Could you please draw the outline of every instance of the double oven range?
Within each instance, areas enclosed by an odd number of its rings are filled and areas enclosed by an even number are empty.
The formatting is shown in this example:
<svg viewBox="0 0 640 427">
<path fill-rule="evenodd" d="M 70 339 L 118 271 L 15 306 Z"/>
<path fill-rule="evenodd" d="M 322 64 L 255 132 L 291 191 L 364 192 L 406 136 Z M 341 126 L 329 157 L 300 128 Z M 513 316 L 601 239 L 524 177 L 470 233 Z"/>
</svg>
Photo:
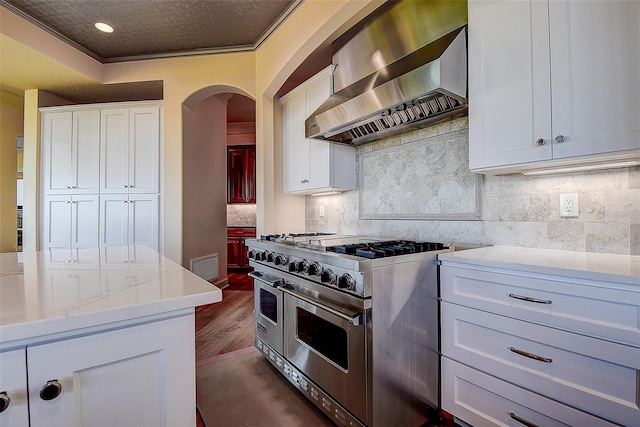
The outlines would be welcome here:
<svg viewBox="0 0 640 427">
<path fill-rule="evenodd" d="M 437 254 L 454 250 L 453 244 L 449 244 L 309 233 L 298 234 L 264 235 L 255 240 L 247 240 L 249 263 L 253 268 L 255 299 L 255 345 L 278 370 L 337 425 L 361 426 L 420 425 L 428 418 L 431 410 L 439 407 L 439 328 Z"/>
</svg>

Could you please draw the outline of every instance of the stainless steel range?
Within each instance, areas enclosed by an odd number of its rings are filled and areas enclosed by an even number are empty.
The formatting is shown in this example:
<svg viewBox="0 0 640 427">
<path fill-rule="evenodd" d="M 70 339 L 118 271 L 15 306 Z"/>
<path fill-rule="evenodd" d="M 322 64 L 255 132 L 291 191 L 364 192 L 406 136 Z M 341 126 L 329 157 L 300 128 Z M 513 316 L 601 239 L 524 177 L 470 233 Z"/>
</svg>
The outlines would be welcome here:
<svg viewBox="0 0 640 427">
<path fill-rule="evenodd" d="M 264 235 L 255 240 L 247 240 L 249 263 L 254 269 L 256 334 L 255 345 L 280 372 L 338 425 L 379 427 L 421 425 L 439 405 L 439 330 L 437 254 L 454 250 L 453 244 L 309 233 L 295 234 Z"/>
</svg>

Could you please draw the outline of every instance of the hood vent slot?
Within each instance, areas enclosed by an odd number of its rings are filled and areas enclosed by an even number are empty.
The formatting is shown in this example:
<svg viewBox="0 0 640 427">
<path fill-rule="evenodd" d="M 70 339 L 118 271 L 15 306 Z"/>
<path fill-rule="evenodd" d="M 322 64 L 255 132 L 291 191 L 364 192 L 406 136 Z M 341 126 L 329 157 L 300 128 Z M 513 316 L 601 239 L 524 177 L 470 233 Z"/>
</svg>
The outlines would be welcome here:
<svg viewBox="0 0 640 427">
<path fill-rule="evenodd" d="M 397 127 L 410 124 L 439 115 L 451 112 L 463 106 L 463 103 L 457 99 L 443 94 L 436 95 L 415 101 L 410 105 L 404 105 L 393 110 L 388 110 L 377 117 L 363 124 L 358 125 L 338 135 L 333 135 L 333 140 L 339 139 L 343 142 L 350 141 L 357 145 L 374 139 L 367 138 L 379 134 L 375 139 L 379 139 L 382 134 L 391 134 Z"/>
</svg>

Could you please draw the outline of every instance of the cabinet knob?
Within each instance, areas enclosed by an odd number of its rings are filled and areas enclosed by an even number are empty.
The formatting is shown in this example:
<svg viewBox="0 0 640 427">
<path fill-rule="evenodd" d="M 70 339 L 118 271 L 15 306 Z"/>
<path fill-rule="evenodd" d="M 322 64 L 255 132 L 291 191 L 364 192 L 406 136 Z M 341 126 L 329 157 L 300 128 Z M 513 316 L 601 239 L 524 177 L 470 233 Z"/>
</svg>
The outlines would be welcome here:
<svg viewBox="0 0 640 427">
<path fill-rule="evenodd" d="M 4 412 L 9 406 L 10 404 L 10 400 L 11 400 L 6 392 L 0 392 L 0 413 Z"/>
<path fill-rule="evenodd" d="M 301 184 L 308 183 L 309 181 L 308 179 L 304 179 L 300 181 Z"/>
<path fill-rule="evenodd" d="M 52 400 L 58 397 L 62 391 L 62 387 L 58 380 L 54 379 L 55 380 L 49 380 L 46 384 L 41 390 L 39 395 L 41 399 L 47 401 Z"/>
<path fill-rule="evenodd" d="M 555 138 L 555 141 L 559 143 L 561 143 L 565 141 L 565 136 L 561 135 L 557 135 Z"/>
<path fill-rule="evenodd" d="M 541 138 L 537 140 L 536 143 L 538 146 L 542 146 L 545 145 L 545 140 Z"/>
</svg>

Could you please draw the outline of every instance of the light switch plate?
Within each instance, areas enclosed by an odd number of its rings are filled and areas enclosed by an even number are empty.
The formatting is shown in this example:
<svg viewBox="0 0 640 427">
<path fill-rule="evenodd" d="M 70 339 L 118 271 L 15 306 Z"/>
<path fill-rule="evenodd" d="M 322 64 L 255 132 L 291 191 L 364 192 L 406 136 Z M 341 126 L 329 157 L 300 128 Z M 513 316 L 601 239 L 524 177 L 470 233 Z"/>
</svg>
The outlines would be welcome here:
<svg viewBox="0 0 640 427">
<path fill-rule="evenodd" d="M 579 202 L 578 193 L 566 193 L 564 194 L 560 194 L 560 217 L 579 217 Z"/>
</svg>

